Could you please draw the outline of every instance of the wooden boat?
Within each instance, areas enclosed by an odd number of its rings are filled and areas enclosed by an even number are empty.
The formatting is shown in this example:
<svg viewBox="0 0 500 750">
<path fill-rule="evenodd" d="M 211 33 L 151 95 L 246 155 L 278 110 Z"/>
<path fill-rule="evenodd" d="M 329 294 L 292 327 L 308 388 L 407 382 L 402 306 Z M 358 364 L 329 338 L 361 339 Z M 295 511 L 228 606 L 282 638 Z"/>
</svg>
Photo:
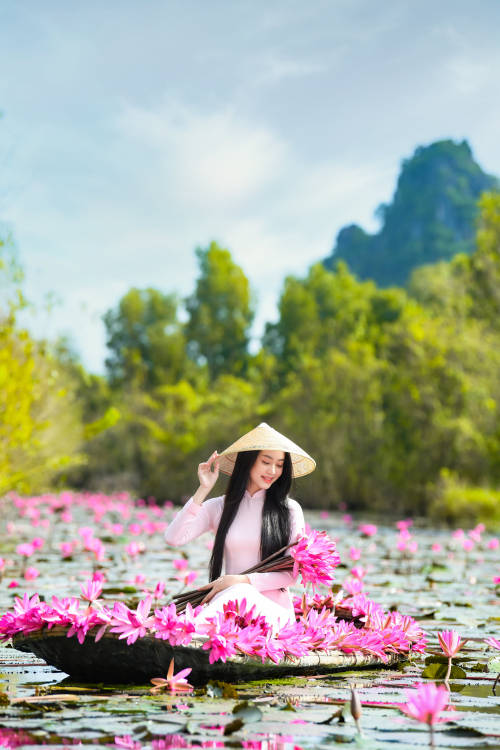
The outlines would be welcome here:
<svg viewBox="0 0 500 750">
<path fill-rule="evenodd" d="M 190 684 L 197 685 L 213 680 L 232 682 L 279 678 L 288 675 L 306 675 L 348 670 L 391 666 L 405 660 L 404 656 L 390 654 L 386 663 L 376 656 L 359 653 L 348 654 L 338 651 L 325 653 L 315 652 L 296 660 L 284 660 L 276 664 L 272 662 L 262 663 L 261 659 L 238 654 L 228 659 L 225 663 L 220 661 L 210 664 L 208 652 L 202 649 L 202 641 L 194 641 L 188 646 L 174 646 L 149 634 L 129 646 L 115 634 L 106 632 L 97 644 L 92 636 L 96 631 L 90 630 L 82 645 L 75 637 L 67 638 L 67 628 L 57 626 L 27 634 L 18 634 L 13 639 L 13 647 L 21 651 L 33 653 L 75 680 L 94 683 L 125 683 L 146 684 L 152 678 L 166 676 L 170 659 L 174 658 L 175 672 L 191 666 L 192 671 L 188 678 Z"/>
</svg>

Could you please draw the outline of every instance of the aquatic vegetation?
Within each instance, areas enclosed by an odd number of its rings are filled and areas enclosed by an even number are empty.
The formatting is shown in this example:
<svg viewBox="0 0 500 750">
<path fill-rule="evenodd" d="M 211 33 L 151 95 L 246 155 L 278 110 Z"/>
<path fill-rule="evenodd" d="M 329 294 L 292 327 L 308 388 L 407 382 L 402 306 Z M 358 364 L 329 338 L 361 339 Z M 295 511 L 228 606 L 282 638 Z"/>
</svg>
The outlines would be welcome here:
<svg viewBox="0 0 500 750">
<path fill-rule="evenodd" d="M 243 602 L 227 603 L 224 626 L 212 622 L 211 633 L 224 632 L 224 643 L 196 631 L 196 609 L 189 607 L 179 616 L 170 599 L 184 587 L 184 577 L 192 571 L 205 581 L 209 538 L 180 550 L 165 548 L 162 535 L 174 510 L 124 495 L 66 493 L 29 498 L 12 496 L 2 507 L 3 534 L 0 549 L 2 639 L 7 642 L 15 633 L 59 629 L 78 645 L 118 629 L 113 638 L 154 638 L 185 646 L 201 636 L 215 663 L 231 649 L 261 661 L 293 659 L 332 648 L 347 653 L 406 654 L 410 661 L 401 672 L 394 669 L 296 678 L 194 691 L 180 703 L 167 687 L 151 695 L 149 684 L 140 688 L 61 685 L 64 675 L 34 659 L 8 648 L 0 647 L 0 656 L 9 663 L 1 688 L 10 704 L 0 708 L 1 720 L 13 738 L 17 726 L 28 727 L 21 744 L 96 742 L 112 744 L 115 736 L 124 747 L 225 747 L 230 743 L 262 749 L 313 748 L 353 740 L 356 731 L 348 708 L 353 685 L 362 710 L 364 740 L 378 746 L 414 747 L 422 742 L 415 719 L 395 717 L 408 699 L 404 691 L 423 682 L 424 658 L 443 670 L 432 681 L 443 680 L 448 656 L 435 650 L 439 633 L 455 632 L 463 645 L 452 658 L 464 677 L 451 676 L 448 693 L 457 711 L 437 715 L 455 720 L 461 711 L 460 728 L 441 721 L 434 724 L 435 746 L 450 747 L 465 741 L 472 747 L 494 743 L 499 710 L 492 691 L 497 674 L 498 636 L 498 538 L 479 526 L 459 532 L 425 529 L 420 521 L 407 519 L 391 528 L 380 523 L 372 536 L 361 533 L 359 519 L 330 512 L 327 518 L 305 511 L 312 526 L 324 528 L 342 562 L 334 568 L 337 582 L 297 591 L 294 602 L 296 621 L 273 635 Z M 261 708 L 261 717 L 249 706 L 239 729 L 224 729 L 234 721 L 235 694 Z M 124 549 L 133 541 L 145 550 L 132 557 Z M 25 580 L 28 565 L 40 571 L 37 579 Z M 29 557 L 15 551 L 20 544 L 32 545 Z M 468 552 L 462 545 L 465 538 L 474 544 Z M 405 542 L 405 550 L 398 550 L 398 541 Z M 154 678 L 167 680 L 164 672 Z M 351 581 L 363 584 L 357 590 Z"/>
</svg>

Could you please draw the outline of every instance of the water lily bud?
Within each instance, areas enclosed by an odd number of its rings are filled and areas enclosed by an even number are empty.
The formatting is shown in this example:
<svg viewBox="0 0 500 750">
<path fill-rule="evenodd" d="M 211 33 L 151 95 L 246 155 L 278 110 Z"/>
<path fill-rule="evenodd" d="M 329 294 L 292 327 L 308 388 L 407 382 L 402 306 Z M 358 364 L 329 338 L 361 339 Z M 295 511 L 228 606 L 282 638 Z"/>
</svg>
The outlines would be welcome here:
<svg viewBox="0 0 500 750">
<path fill-rule="evenodd" d="M 357 723 L 361 717 L 362 713 L 362 706 L 358 695 L 355 688 L 351 687 L 351 695 L 350 708 L 351 714 Z"/>
</svg>

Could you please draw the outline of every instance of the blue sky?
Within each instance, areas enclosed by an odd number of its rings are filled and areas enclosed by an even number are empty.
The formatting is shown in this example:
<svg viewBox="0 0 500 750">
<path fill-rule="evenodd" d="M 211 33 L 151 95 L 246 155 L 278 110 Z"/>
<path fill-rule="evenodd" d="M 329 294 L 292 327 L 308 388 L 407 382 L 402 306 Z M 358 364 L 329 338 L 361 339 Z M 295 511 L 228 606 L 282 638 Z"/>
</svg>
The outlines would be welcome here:
<svg viewBox="0 0 500 750">
<path fill-rule="evenodd" d="M 89 370 L 102 371 L 106 340 L 101 315 L 132 286 L 151 286 L 185 295 L 192 291 L 197 273 L 194 248 L 214 239 L 229 248 L 250 279 L 259 303 L 254 335 L 260 334 L 264 321 L 275 318 L 277 300 L 286 274 L 303 275 L 311 263 L 329 254 L 339 228 L 353 221 L 373 230 L 376 205 L 391 198 L 401 159 L 410 156 L 416 146 L 442 138 L 467 139 L 483 169 L 500 176 L 500 45 L 500 3 L 495 0 L 462 1 L 354 0 L 181 0 L 88 0 L 76 3 L 65 0 L 0 0 L 0 166 L 0 220 L 13 230 L 26 275 L 26 293 L 39 305 L 49 291 L 59 300 L 49 315 L 39 311 L 28 323 L 37 335 L 69 334 Z"/>
</svg>

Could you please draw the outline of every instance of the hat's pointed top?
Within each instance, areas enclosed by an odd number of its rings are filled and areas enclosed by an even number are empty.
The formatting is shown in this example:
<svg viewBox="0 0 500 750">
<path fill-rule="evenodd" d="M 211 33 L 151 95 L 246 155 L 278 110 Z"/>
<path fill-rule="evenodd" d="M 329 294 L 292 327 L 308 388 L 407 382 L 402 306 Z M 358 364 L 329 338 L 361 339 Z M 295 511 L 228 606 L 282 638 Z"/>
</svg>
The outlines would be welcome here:
<svg viewBox="0 0 500 750">
<path fill-rule="evenodd" d="M 223 451 L 220 455 L 219 467 L 222 472 L 230 475 L 233 470 L 238 452 L 256 450 L 281 450 L 290 454 L 292 463 L 292 472 L 294 477 L 303 476 L 313 471 L 316 465 L 314 460 L 300 447 L 263 421 L 257 427 L 245 434 Z"/>
</svg>

